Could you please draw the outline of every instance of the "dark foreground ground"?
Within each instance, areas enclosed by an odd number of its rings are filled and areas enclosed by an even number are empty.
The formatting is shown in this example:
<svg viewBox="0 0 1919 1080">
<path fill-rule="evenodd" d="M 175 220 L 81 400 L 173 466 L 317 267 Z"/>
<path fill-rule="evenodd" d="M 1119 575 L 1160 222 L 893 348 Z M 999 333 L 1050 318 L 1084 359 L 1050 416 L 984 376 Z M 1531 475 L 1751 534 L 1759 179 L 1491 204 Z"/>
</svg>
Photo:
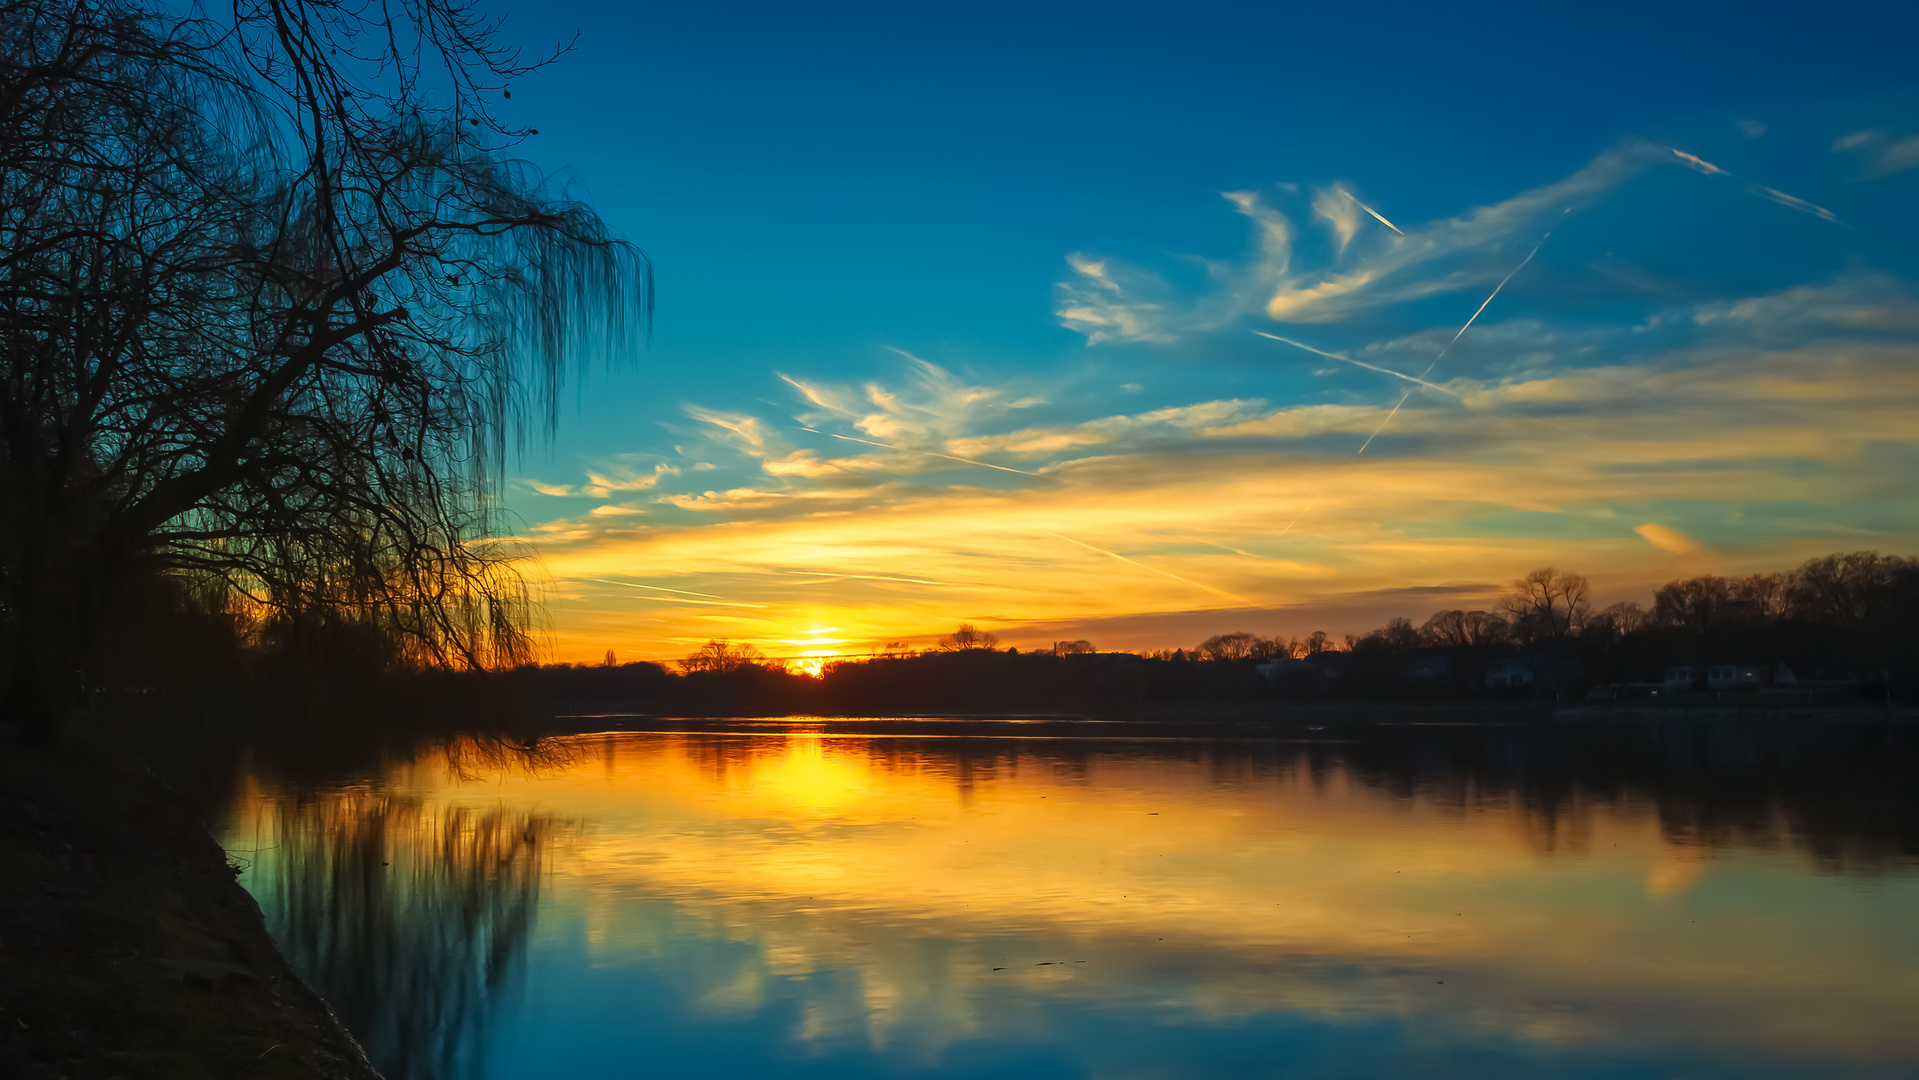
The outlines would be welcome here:
<svg viewBox="0 0 1919 1080">
<path fill-rule="evenodd" d="M 292 973 L 269 936 L 255 901 L 236 883 L 224 853 L 182 801 L 142 770 L 80 739 L 58 753 L 26 749 L 0 733 L 0 1078 L 90 1080 L 116 1077 L 249 1079 L 278 1077 L 379 1078 L 351 1037 L 319 998 Z"/>
</svg>

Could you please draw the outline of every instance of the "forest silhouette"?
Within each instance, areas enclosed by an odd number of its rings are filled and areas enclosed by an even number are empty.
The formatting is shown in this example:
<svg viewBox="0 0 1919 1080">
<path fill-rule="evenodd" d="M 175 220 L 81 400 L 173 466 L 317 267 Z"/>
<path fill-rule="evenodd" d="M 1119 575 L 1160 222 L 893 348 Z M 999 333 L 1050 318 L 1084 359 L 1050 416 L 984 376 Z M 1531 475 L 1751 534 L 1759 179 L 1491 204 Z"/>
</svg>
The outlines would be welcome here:
<svg viewBox="0 0 1919 1080">
<path fill-rule="evenodd" d="M 797 672 L 748 645 L 715 640 L 671 669 L 657 664 L 550 665 L 537 669 L 537 692 L 557 712 L 627 711 L 700 715 L 922 715 L 943 713 L 1045 712 L 1123 714 L 1129 710 L 1186 704 L 1459 703 L 1694 702 L 1713 687 L 1714 668 L 1738 667 L 1732 704 L 1887 704 L 1908 699 L 1919 685 L 1919 560 L 1854 551 L 1814 558 L 1792 571 L 1730 578 L 1711 575 L 1675 580 L 1657 590 L 1648 606 L 1628 601 L 1595 610 L 1584 576 L 1550 567 L 1519 577 L 1495 610 L 1440 610 L 1422 621 L 1401 617 L 1367 633 L 1267 639 L 1245 631 L 1216 634 L 1192 646 L 1141 653 L 1100 653 L 1088 640 L 1062 641 L 1040 650 L 1000 649 L 996 637 L 967 624 L 923 652 L 895 643 L 877 655 L 829 663 L 816 678 Z"/>
</svg>

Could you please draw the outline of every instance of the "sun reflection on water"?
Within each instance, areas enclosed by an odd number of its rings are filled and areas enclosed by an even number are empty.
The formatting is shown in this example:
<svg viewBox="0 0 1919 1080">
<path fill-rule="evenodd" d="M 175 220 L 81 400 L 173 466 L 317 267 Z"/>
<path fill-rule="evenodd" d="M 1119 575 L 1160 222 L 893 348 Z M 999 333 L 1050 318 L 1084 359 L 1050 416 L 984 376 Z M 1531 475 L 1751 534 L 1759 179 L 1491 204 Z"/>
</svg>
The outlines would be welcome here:
<svg viewBox="0 0 1919 1080">
<path fill-rule="evenodd" d="M 794 1008 L 785 1039 L 819 1053 L 902 1053 L 925 1065 L 963 1041 L 1080 1039 L 1060 1010 L 1092 1009 L 1157 1025 L 1240 1026 L 1278 1015 L 1332 1024 L 1436 1022 L 1459 1038 L 1514 1040 L 1545 1048 L 1700 1047 L 1811 1058 L 1919 1064 L 1919 1035 L 1903 1019 L 1919 1007 L 1919 940 L 1906 917 L 1919 893 L 1909 872 L 1864 888 L 1814 874 L 1790 843 L 1725 849 L 1675 841 L 1650 801 L 1574 799 L 1554 818 L 1512 791 L 1441 782 L 1384 790 L 1318 746 L 845 737 L 799 728 L 782 734 L 622 734 L 579 738 L 575 765 L 545 772 L 463 773 L 431 758 L 389 774 L 386 785 L 441 808 L 506 805 L 585 823 L 550 869 L 544 938 L 578 937 L 583 969 L 630 980 L 668 979 L 690 1022 L 708 1023 Z M 272 815 L 274 796 L 256 791 L 243 813 Z"/>
</svg>

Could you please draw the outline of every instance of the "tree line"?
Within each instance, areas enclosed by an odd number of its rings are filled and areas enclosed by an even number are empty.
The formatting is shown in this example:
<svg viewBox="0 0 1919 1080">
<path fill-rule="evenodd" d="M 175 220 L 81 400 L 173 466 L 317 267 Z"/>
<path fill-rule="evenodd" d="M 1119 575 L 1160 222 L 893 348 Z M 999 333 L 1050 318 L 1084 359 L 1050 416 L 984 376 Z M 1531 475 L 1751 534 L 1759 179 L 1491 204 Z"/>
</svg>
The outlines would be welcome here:
<svg viewBox="0 0 1919 1080">
<path fill-rule="evenodd" d="M 1409 617 L 1339 639 L 1321 630 L 1303 637 L 1264 637 L 1244 631 L 1214 635 L 1194 647 L 1142 653 L 1100 653 L 1087 641 L 1059 641 L 1039 649 L 1000 649 L 994 636 L 965 623 L 928 650 L 914 651 L 895 641 L 875 656 L 837 661 L 810 678 L 744 644 L 713 640 L 674 666 L 615 663 L 611 653 L 599 668 L 554 666 L 542 670 L 544 693 L 563 710 L 576 705 L 717 714 L 812 712 L 863 714 L 1129 708 L 1143 704 L 1215 700 L 1456 700 L 1576 698 L 1596 687 L 1659 682 L 1667 666 L 1729 663 L 1788 666 L 1799 680 L 1849 686 L 1875 700 L 1919 689 L 1919 559 L 1854 551 L 1813 558 L 1792 571 L 1737 577 L 1707 575 L 1675 580 L 1655 590 L 1649 607 L 1630 601 L 1596 608 L 1585 576 L 1551 567 L 1515 579 L 1503 600 L 1489 610 L 1441 609 L 1416 625 Z M 1487 670 L 1501 662 L 1524 665 L 1526 686 L 1487 687 Z"/>
</svg>

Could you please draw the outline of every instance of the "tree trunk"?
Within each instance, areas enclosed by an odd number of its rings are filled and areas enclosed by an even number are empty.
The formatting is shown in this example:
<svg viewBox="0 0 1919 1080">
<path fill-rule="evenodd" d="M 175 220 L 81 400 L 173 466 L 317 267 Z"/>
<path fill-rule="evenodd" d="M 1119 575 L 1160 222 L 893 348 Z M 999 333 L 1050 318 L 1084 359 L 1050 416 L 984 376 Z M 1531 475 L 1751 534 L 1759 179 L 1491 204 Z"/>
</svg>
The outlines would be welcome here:
<svg viewBox="0 0 1919 1080">
<path fill-rule="evenodd" d="M 12 667 L 5 695 L 6 717 L 22 724 L 27 741 L 41 745 L 57 744 L 63 737 L 79 698 L 80 676 L 93 589 L 85 560 L 52 544 L 37 544 L 29 540 L 11 577 L 14 626 Z"/>
</svg>

